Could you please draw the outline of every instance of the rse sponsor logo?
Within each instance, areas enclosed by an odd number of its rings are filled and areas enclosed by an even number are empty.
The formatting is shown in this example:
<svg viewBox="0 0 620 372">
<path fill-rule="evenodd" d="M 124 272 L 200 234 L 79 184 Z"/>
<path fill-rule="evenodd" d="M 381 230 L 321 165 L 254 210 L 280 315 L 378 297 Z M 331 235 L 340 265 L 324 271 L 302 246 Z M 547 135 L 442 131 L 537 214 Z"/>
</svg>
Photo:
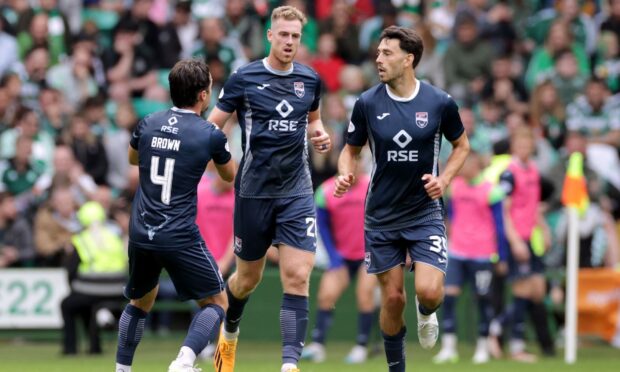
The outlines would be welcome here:
<svg viewBox="0 0 620 372">
<path fill-rule="evenodd" d="M 171 116 L 173 117 L 169 118 L 168 123 L 169 126 L 165 125 L 163 125 L 160 129 L 161 132 L 174 134 L 178 134 L 179 128 L 174 126 L 178 121 L 178 120 L 175 116 Z"/>
<path fill-rule="evenodd" d="M 269 130 L 274 131 L 279 131 L 292 132 L 297 130 L 298 122 L 299 121 L 290 120 L 292 121 L 286 120 L 269 120 Z"/>
<path fill-rule="evenodd" d="M 407 145 L 411 143 L 412 137 L 404 130 L 400 130 L 393 138 L 393 140 L 402 150 L 390 150 L 387 152 L 388 162 L 418 162 L 418 150 L 404 150 Z"/>
<path fill-rule="evenodd" d="M 269 120 L 269 131 L 275 131 L 292 132 L 297 130 L 298 124 L 299 122 L 295 120 Z M 287 118 L 294 110 L 288 101 L 282 100 L 276 107 L 276 111 L 280 114 L 282 118 Z"/>
<path fill-rule="evenodd" d="M 235 235 L 234 242 L 234 250 L 236 253 L 240 253 L 242 249 L 242 239 L 236 236 Z"/>
<path fill-rule="evenodd" d="M 179 128 L 178 127 L 166 126 L 165 125 L 160 128 L 160 130 L 161 132 L 174 134 L 178 134 L 179 130 Z"/>
<path fill-rule="evenodd" d="M 388 161 L 393 162 L 418 162 L 418 150 L 389 150 L 387 154 L 388 156 Z"/>
<path fill-rule="evenodd" d="M 276 107 L 276 111 L 280 114 L 282 118 L 286 118 L 292 113 L 294 109 L 291 105 L 287 100 L 283 99 Z"/>
</svg>

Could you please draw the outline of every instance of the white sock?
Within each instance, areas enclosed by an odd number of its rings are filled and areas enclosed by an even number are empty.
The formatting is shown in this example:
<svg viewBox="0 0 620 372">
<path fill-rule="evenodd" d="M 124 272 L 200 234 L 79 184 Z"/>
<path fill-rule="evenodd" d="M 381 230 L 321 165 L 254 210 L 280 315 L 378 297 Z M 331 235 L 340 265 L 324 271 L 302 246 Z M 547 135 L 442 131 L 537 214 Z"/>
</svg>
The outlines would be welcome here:
<svg viewBox="0 0 620 372">
<path fill-rule="evenodd" d="M 286 372 L 290 369 L 295 369 L 298 367 L 294 364 L 290 363 L 284 363 L 281 368 L 281 372 Z"/>
<path fill-rule="evenodd" d="M 116 367 L 115 371 L 118 372 L 131 372 L 131 366 L 127 366 L 122 364 L 116 363 Z"/>
<path fill-rule="evenodd" d="M 182 346 L 178 355 L 176 359 L 182 363 L 182 364 L 187 365 L 193 366 L 196 359 L 196 355 L 192 349 L 186 346 Z"/>
<path fill-rule="evenodd" d="M 456 352 L 457 342 L 457 338 L 456 334 L 450 333 L 444 333 L 442 337 L 442 349 L 448 350 L 452 352 Z"/>
<path fill-rule="evenodd" d="M 501 323 L 497 320 L 496 321 L 495 319 L 490 322 L 489 333 L 492 336 L 498 337 L 499 336 L 502 334 L 502 327 Z"/>
<path fill-rule="evenodd" d="M 509 345 L 510 352 L 514 355 L 515 354 L 523 353 L 525 350 L 525 344 L 524 340 L 518 339 L 511 339 Z"/>
<path fill-rule="evenodd" d="M 223 331 L 223 335 L 226 341 L 232 341 L 237 340 L 239 333 L 239 329 L 235 330 L 237 331 L 233 333 L 228 332 L 224 327 Z"/>
<path fill-rule="evenodd" d="M 418 310 L 418 321 L 423 321 L 423 322 L 427 321 L 431 318 L 432 314 L 430 315 L 425 315 L 421 313 Z"/>
</svg>

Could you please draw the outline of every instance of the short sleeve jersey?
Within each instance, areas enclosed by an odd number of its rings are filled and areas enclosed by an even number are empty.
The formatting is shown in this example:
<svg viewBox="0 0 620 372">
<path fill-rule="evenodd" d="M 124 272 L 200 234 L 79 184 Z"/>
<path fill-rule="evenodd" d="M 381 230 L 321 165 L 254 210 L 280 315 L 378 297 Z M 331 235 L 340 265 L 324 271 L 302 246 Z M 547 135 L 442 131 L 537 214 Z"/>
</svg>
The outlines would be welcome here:
<svg viewBox="0 0 620 372">
<path fill-rule="evenodd" d="M 457 105 L 448 94 L 429 84 L 416 80 L 416 88 L 411 97 L 405 98 L 398 97 L 390 91 L 388 86 L 382 83 L 364 92 L 355 104 L 348 129 L 347 144 L 355 146 L 362 146 L 368 141 L 372 153 L 373 167 L 370 186 L 367 195 L 365 225 L 365 230 L 387 231 L 413 226 L 432 220 L 441 220 L 443 216 L 443 206 L 441 200 L 432 200 L 425 191 L 422 176 L 426 174 L 438 175 L 438 161 L 442 134 L 449 142 L 458 139 L 464 132 Z"/>
<path fill-rule="evenodd" d="M 213 124 L 206 121 L 192 111 L 174 108 L 153 114 L 142 119 L 131 137 L 130 145 L 139 153 L 139 186 L 133 201 L 129 235 L 130 242 L 139 247 L 147 249 L 170 250 L 183 248 L 195 243 L 201 239 L 199 231 L 196 225 L 197 186 L 208 163 L 212 158 L 216 164 L 226 164 L 231 157 L 225 135 Z"/>
<path fill-rule="evenodd" d="M 230 113 L 236 111 L 239 123 L 242 130 L 242 144 L 243 156 L 235 182 L 236 191 L 239 196 L 249 198 L 279 198 L 313 194 L 308 158 L 307 133 L 308 113 L 318 109 L 321 89 L 320 80 L 315 71 L 304 65 L 295 62 L 289 71 L 273 70 L 264 59 L 243 66 L 231 75 L 222 90 L 217 106 L 220 110 Z"/>
</svg>

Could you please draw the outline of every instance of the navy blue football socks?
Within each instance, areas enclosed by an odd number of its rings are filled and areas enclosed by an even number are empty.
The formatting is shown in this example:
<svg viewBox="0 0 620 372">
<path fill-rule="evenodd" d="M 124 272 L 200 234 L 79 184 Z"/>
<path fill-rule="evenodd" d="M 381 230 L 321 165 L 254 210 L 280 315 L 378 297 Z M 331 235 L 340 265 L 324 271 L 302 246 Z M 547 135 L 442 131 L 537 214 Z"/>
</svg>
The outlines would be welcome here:
<svg viewBox="0 0 620 372">
<path fill-rule="evenodd" d="M 374 312 L 358 312 L 358 333 L 356 341 L 357 345 L 366 346 L 368 343 L 374 315 Z"/>
<path fill-rule="evenodd" d="M 248 301 L 249 297 L 244 298 L 246 299 L 239 299 L 234 296 L 231 291 L 228 284 L 227 284 L 225 289 L 226 291 L 229 306 L 227 310 L 225 320 L 224 327 L 227 332 L 232 333 L 237 332 L 244 308 Z"/>
<path fill-rule="evenodd" d="M 206 347 L 209 342 L 216 339 L 219 333 L 220 325 L 225 315 L 224 310 L 219 305 L 213 304 L 208 304 L 195 315 L 192 321 L 187 335 L 182 345 L 192 349 L 196 355 L 200 354 L 202 350 Z"/>
<path fill-rule="evenodd" d="M 282 340 L 282 364 L 290 363 L 297 366 L 303 347 L 308 325 L 308 321 L 309 305 L 307 296 L 295 295 L 284 293 L 280 313 L 280 321 Z"/>
<path fill-rule="evenodd" d="M 525 334 L 525 316 L 527 311 L 529 300 L 525 298 L 519 297 L 514 297 L 514 302 L 513 323 L 511 336 L 513 339 L 524 340 Z"/>
<path fill-rule="evenodd" d="M 444 299 L 443 308 L 443 314 L 442 325 L 444 333 L 448 333 L 452 334 L 456 333 L 457 322 L 456 318 L 455 309 L 457 300 L 456 296 L 446 295 Z"/>
<path fill-rule="evenodd" d="M 132 365 L 134 355 L 137 347 L 142 337 L 147 313 L 140 309 L 130 304 L 127 304 L 120 318 L 119 325 L 118 342 L 116 360 L 117 363 L 128 366 Z"/>
<path fill-rule="evenodd" d="M 405 357 L 405 345 L 406 327 L 403 327 L 396 335 L 390 336 L 382 332 L 382 334 L 384 341 L 384 346 L 389 372 L 405 372 L 406 368 Z"/>
<path fill-rule="evenodd" d="M 318 310 L 317 314 L 316 323 L 315 327 L 312 332 L 312 340 L 317 343 L 324 344 L 326 338 L 327 332 L 332 324 L 333 314 L 333 310 Z"/>
</svg>

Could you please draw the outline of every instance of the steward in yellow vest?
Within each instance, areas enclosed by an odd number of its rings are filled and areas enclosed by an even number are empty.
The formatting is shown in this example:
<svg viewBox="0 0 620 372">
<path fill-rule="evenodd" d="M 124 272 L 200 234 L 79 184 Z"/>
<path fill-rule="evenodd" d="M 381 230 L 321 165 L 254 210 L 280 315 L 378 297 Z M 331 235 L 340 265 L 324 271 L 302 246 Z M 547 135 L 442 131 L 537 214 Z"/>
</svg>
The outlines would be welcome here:
<svg viewBox="0 0 620 372">
<path fill-rule="evenodd" d="M 120 233 L 106 224 L 106 213 L 103 207 L 97 202 L 87 202 L 79 209 L 77 216 L 84 229 L 71 237 L 72 244 L 75 249 L 75 253 L 71 258 L 68 267 L 71 292 L 68 297 L 64 299 L 61 305 L 64 322 L 63 335 L 63 354 L 77 354 L 76 319 L 81 317 L 88 326 L 88 331 L 90 339 L 90 354 L 102 353 L 97 318 L 103 313 L 110 314 L 109 310 L 105 310 L 106 305 L 123 302 L 123 286 L 126 280 L 127 272 L 127 256 Z"/>
</svg>

